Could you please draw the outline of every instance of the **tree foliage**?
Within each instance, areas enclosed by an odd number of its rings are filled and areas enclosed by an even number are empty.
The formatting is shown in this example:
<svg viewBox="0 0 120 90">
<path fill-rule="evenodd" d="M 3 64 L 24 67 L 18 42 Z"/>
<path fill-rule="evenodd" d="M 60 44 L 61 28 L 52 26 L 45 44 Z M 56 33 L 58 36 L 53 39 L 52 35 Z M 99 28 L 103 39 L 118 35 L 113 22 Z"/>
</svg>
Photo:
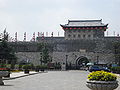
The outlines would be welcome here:
<svg viewBox="0 0 120 90">
<path fill-rule="evenodd" d="M 40 56 L 41 65 L 42 63 L 47 64 L 47 63 L 52 61 L 50 55 L 49 56 L 49 51 L 47 47 L 47 44 L 45 43 L 40 43 L 38 47 L 40 52 L 41 58 Z"/>
<path fill-rule="evenodd" d="M 115 59 L 115 63 L 120 65 L 120 42 L 115 42 L 114 44 L 113 42 L 114 51 Z"/>
<path fill-rule="evenodd" d="M 51 61 L 50 58 L 48 50 L 45 46 L 43 50 L 42 50 L 43 62 L 44 63 L 46 64 L 47 63 Z"/>
<path fill-rule="evenodd" d="M 3 35 L 3 37 L 0 41 L 0 59 L 2 64 L 6 64 L 6 62 L 10 62 L 11 64 L 15 64 L 17 57 L 16 58 L 15 53 L 13 49 L 9 46 L 8 39 L 9 34 L 5 31 L 7 30 L 4 30 Z"/>
</svg>

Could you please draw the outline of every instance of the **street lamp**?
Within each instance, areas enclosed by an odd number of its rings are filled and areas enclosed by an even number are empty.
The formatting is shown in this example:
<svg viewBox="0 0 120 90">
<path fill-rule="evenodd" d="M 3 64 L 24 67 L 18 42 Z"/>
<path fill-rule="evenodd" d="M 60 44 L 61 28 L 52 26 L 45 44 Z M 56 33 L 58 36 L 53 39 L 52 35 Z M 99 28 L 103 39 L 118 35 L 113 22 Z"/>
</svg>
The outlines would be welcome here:
<svg viewBox="0 0 120 90">
<path fill-rule="evenodd" d="M 77 63 L 78 59 L 77 61 L 77 55 L 75 55 L 75 67 L 77 70 Z"/>
<path fill-rule="evenodd" d="M 40 60 L 42 66 L 42 51 L 40 54 Z"/>
<path fill-rule="evenodd" d="M 98 57 L 99 59 L 99 56 L 97 55 L 97 65 L 99 61 Z"/>
<path fill-rule="evenodd" d="M 67 71 L 68 62 L 67 64 L 68 55 L 66 55 L 66 69 Z"/>
</svg>

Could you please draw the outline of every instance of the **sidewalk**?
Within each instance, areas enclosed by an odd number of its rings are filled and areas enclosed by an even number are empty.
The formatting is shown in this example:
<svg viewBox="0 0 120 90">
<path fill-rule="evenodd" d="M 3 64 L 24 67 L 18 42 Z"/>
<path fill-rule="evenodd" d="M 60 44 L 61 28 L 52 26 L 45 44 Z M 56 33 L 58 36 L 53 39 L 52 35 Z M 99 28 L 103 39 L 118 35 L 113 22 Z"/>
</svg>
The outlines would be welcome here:
<svg viewBox="0 0 120 90">
<path fill-rule="evenodd" d="M 24 72 L 12 72 L 10 75 L 10 77 L 6 77 L 2 79 L 4 80 L 9 80 L 19 78 L 32 75 L 40 73 L 43 73 L 41 72 L 30 71 L 29 74 L 24 74 Z"/>
</svg>

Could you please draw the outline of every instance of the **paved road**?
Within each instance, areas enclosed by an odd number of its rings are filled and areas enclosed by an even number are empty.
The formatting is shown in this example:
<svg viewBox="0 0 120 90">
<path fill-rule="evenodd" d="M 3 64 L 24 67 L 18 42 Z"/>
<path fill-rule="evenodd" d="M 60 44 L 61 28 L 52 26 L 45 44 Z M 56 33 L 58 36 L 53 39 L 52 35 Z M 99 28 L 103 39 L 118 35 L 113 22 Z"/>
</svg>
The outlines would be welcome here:
<svg viewBox="0 0 120 90">
<path fill-rule="evenodd" d="M 87 76 L 89 72 L 83 71 L 48 71 L 48 73 L 42 73 L 30 76 L 24 77 L 18 79 L 10 80 L 5 80 L 4 83 L 5 81 L 5 86 L 0 86 L 0 90 L 89 90 L 86 86 L 86 84 L 85 86 Z M 120 88 L 119 88 L 115 90 L 120 90 Z M 120 79 L 119 80 L 120 82 Z"/>
</svg>

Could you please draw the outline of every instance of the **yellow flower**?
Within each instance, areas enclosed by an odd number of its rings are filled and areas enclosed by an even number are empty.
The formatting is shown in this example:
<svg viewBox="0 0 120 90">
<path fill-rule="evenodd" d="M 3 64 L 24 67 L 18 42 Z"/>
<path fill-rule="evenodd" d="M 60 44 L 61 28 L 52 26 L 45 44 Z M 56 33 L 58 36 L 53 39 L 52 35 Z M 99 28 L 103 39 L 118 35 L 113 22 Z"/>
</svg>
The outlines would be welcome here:
<svg viewBox="0 0 120 90">
<path fill-rule="evenodd" d="M 97 72 L 93 72 L 88 75 L 88 79 L 90 80 L 103 81 L 114 81 L 118 78 L 117 77 L 115 74 L 103 71 L 95 71 Z"/>
</svg>

